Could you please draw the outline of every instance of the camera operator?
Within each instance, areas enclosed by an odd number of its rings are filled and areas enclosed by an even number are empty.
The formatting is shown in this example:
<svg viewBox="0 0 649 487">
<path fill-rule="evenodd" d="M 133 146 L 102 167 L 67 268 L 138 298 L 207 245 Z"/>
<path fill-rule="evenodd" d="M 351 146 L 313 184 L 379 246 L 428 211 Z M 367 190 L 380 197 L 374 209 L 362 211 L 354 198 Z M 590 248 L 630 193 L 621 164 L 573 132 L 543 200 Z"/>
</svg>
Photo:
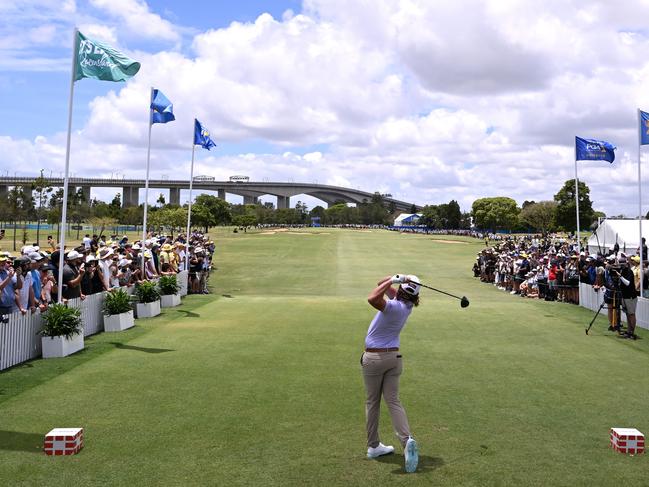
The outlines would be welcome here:
<svg viewBox="0 0 649 487">
<path fill-rule="evenodd" d="M 621 337 L 635 340 L 638 337 L 634 334 L 636 323 L 637 291 L 636 290 L 633 270 L 628 265 L 627 258 L 623 256 L 618 259 L 620 267 L 620 271 L 613 271 L 618 273 L 620 284 L 620 288 L 625 312 L 627 316 L 627 332 Z"/>
<path fill-rule="evenodd" d="M 616 331 L 621 334 L 620 317 L 620 308 L 622 297 L 620 286 L 620 268 L 617 264 L 614 254 L 607 257 L 607 264 L 605 268 L 603 282 L 605 289 L 604 300 L 608 307 L 609 331 Z"/>
</svg>

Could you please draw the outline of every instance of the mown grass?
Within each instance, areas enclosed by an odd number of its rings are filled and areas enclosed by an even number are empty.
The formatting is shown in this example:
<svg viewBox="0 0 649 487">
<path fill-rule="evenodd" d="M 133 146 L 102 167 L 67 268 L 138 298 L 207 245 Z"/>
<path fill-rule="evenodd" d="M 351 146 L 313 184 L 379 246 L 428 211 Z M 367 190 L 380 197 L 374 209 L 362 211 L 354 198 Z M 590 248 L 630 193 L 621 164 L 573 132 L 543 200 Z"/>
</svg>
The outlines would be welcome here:
<svg viewBox="0 0 649 487">
<path fill-rule="evenodd" d="M 608 429 L 613 426 L 635 427 L 648 432 L 649 377 L 643 372 L 648 363 L 649 341 L 645 330 L 637 342 L 621 341 L 605 331 L 604 319 L 595 324 L 592 337 L 583 334 L 592 312 L 566 304 L 529 301 L 500 292 L 471 278 L 471 262 L 483 242 L 461 239 L 459 244 L 439 242 L 440 238 L 392 233 L 316 229 L 290 232 L 219 233 L 212 296 L 188 296 L 182 306 L 120 334 L 101 334 L 89 339 L 83 353 L 64 359 L 33 361 L 0 374 L 0 484 L 5 485 L 347 485 L 583 485 L 646 485 L 647 457 L 627 457 L 608 449 Z M 423 289 L 421 306 L 414 311 L 401 337 L 405 368 L 400 394 L 421 449 L 420 469 L 414 474 L 404 474 L 402 452 L 372 462 L 365 458 L 364 393 L 358 362 L 368 324 L 374 314 L 365 299 L 379 277 L 397 272 L 415 273 L 426 283 L 471 299 L 471 307 L 461 310 L 458 301 Z M 79 426 L 86 428 L 86 447 L 76 457 L 49 458 L 40 451 L 41 436 L 53 427 Z M 396 444 L 385 407 L 381 424 L 382 442 Z"/>
</svg>

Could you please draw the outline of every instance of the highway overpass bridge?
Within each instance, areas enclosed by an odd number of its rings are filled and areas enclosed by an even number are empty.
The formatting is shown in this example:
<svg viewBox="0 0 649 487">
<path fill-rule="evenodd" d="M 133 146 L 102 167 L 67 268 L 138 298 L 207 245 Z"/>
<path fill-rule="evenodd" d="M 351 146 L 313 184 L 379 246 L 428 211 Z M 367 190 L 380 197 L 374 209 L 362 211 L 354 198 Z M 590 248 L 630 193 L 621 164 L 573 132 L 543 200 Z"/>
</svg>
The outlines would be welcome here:
<svg viewBox="0 0 649 487">
<path fill-rule="evenodd" d="M 199 194 L 205 191 L 216 191 L 219 198 L 224 199 L 228 193 L 242 196 L 244 204 L 255 204 L 260 196 L 271 195 L 277 198 L 276 208 L 290 208 L 290 197 L 301 194 L 305 194 L 321 200 L 328 206 L 338 201 L 357 204 L 370 201 L 375 194 L 349 188 L 317 184 L 288 182 L 215 181 L 194 179 L 192 190 Z M 89 202 L 92 187 L 108 187 L 121 188 L 123 207 L 139 205 L 139 190 L 145 187 L 145 181 L 140 179 L 123 179 L 81 178 L 69 178 L 69 187 L 81 189 Z M 149 179 L 149 188 L 169 190 L 169 203 L 180 205 L 180 190 L 189 190 L 189 180 Z M 22 186 L 30 186 L 36 179 L 31 177 L 0 177 L 0 198 L 4 199 L 9 187 Z M 382 197 L 387 204 L 393 203 L 398 211 L 408 212 L 412 209 L 412 203 L 398 200 L 388 197 Z M 50 185 L 54 187 L 63 187 L 63 178 L 47 178 Z"/>
</svg>

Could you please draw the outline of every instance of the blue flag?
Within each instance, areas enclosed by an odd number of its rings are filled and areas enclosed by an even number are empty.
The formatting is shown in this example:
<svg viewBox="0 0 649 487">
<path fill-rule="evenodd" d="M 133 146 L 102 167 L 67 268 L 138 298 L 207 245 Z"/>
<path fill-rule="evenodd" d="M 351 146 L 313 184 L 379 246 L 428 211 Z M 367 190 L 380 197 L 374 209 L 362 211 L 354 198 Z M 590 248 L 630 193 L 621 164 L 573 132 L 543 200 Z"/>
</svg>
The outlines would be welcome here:
<svg viewBox="0 0 649 487">
<path fill-rule="evenodd" d="M 152 124 L 159 123 L 165 123 L 176 120 L 173 111 L 173 105 L 159 89 L 153 89 L 153 99 L 150 106 L 152 113 L 151 122 Z"/>
<path fill-rule="evenodd" d="M 200 145 L 204 148 L 210 150 L 211 147 L 217 147 L 210 137 L 209 131 L 204 127 L 201 124 L 196 118 L 195 120 L 195 124 L 194 145 Z"/>
<path fill-rule="evenodd" d="M 649 113 L 643 112 L 645 111 L 640 111 L 641 118 L 641 122 L 639 130 L 640 130 L 640 145 L 645 145 L 649 144 Z"/>
<path fill-rule="evenodd" d="M 584 139 L 576 136 L 575 148 L 576 146 L 576 160 L 604 160 L 613 163 L 615 157 L 614 150 L 617 148 L 608 142 L 592 139 Z"/>
</svg>

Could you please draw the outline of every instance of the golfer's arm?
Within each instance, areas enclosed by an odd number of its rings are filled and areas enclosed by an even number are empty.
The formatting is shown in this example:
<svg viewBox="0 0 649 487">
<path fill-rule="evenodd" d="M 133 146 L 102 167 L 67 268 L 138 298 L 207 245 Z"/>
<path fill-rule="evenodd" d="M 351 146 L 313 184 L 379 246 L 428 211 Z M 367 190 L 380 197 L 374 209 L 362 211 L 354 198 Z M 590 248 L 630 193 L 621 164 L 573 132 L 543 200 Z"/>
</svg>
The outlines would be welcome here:
<svg viewBox="0 0 649 487">
<path fill-rule="evenodd" d="M 386 303 L 384 295 L 391 287 L 392 283 L 391 280 L 391 276 L 379 282 L 376 288 L 372 291 L 368 297 L 368 303 L 376 309 L 382 311 L 385 309 Z"/>
<path fill-rule="evenodd" d="M 386 290 L 385 294 L 391 299 L 392 299 L 396 296 L 396 292 L 394 288 L 391 286 Z M 377 283 L 377 286 L 379 286 L 385 282 L 386 280 L 391 282 L 392 276 L 387 276 L 387 277 L 383 279 Z"/>
</svg>

